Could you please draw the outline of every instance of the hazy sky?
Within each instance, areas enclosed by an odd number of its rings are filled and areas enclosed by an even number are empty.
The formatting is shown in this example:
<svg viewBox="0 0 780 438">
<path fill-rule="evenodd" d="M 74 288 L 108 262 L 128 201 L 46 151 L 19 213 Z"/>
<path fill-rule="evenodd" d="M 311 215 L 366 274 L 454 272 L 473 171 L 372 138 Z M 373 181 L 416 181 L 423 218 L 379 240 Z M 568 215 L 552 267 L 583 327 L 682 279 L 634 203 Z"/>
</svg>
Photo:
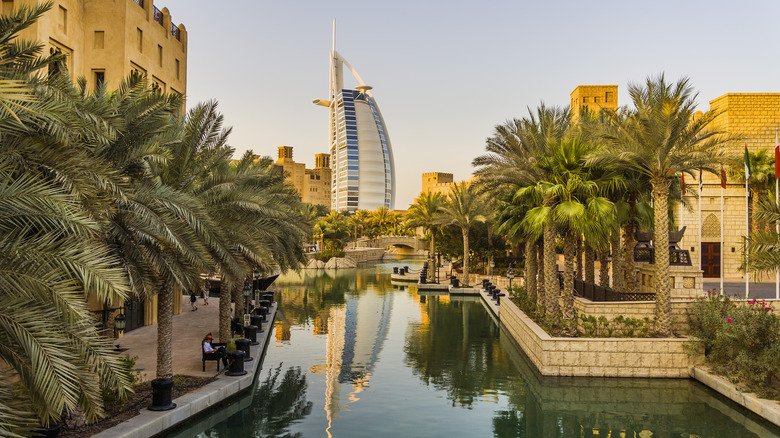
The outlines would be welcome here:
<svg viewBox="0 0 780 438">
<path fill-rule="evenodd" d="M 699 109 L 707 111 L 710 100 L 728 92 L 780 92 L 780 2 L 776 1 L 524 1 L 359 1 L 155 0 L 155 6 L 169 8 L 174 23 L 184 23 L 188 32 L 188 105 L 216 98 L 227 125 L 233 127 L 230 144 L 240 153 L 248 149 L 275 158 L 277 145 L 294 146 L 294 159 L 313 167 L 315 153 L 329 152 L 327 109 L 311 104 L 313 98 L 328 98 L 328 56 L 333 18 L 337 20 L 337 48 L 372 89 L 387 124 L 395 159 L 397 183 L 396 209 L 406 209 L 420 191 L 422 172 L 439 171 L 454 173 L 456 179 L 467 179 L 472 172 L 471 159 L 484 152 L 484 143 L 496 124 L 525 114 L 540 103 L 568 106 L 570 92 L 579 84 L 619 84 L 618 104 L 629 104 L 625 86 L 664 71 L 671 80 L 688 75 L 699 94 Z M 345 87 L 358 84 L 345 69 Z"/>
</svg>

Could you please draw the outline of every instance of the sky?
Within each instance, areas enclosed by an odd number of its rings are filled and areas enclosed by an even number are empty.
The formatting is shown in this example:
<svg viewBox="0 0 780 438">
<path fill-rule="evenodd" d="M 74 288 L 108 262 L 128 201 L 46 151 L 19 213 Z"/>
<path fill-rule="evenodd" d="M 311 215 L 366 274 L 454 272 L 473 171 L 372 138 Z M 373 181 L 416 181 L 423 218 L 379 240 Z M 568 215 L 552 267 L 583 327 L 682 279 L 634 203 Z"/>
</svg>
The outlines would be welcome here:
<svg viewBox="0 0 780 438">
<path fill-rule="evenodd" d="M 709 101 L 728 92 L 780 92 L 780 1 L 707 1 L 691 0 L 615 1 L 440 1 L 420 0 L 364 1 L 154 0 L 158 8 L 168 7 L 174 24 L 184 23 L 188 33 L 187 88 L 188 106 L 216 99 L 228 125 L 233 129 L 229 142 L 238 156 L 247 150 L 276 158 L 278 145 L 293 146 L 295 161 L 314 167 L 314 153 L 329 153 L 327 109 L 310 103 L 314 98 L 328 98 L 328 77 L 333 19 L 337 22 L 336 47 L 368 84 L 382 112 L 392 144 L 396 170 L 396 209 L 406 209 L 421 190 L 421 173 L 437 171 L 453 173 L 457 181 L 467 179 L 473 171 L 471 160 L 484 152 L 485 140 L 506 120 L 523 117 L 540 104 L 569 106 L 569 93 L 578 85 L 618 85 L 618 105 L 630 105 L 626 87 L 662 73 L 672 80 L 687 76 L 698 93 L 699 110 L 709 110 Z M 358 83 L 345 68 L 345 87 L 354 87 Z"/>
</svg>

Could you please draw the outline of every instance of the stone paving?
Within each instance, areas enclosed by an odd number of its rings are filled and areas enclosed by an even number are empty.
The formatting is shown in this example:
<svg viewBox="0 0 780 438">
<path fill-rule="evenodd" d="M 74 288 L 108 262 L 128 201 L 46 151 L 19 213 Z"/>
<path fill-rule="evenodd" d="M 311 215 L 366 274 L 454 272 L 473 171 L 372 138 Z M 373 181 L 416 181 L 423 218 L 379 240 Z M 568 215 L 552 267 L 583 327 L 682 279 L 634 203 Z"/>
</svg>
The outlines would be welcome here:
<svg viewBox="0 0 780 438">
<path fill-rule="evenodd" d="M 207 333 L 211 332 L 218 341 L 218 324 L 219 298 L 209 298 L 209 305 L 204 305 L 202 299 L 198 298 L 197 311 L 190 311 L 189 296 L 182 296 L 183 303 L 182 314 L 173 316 L 173 333 L 172 340 L 173 366 L 174 374 L 180 374 L 192 376 L 210 377 L 216 374 L 216 361 L 206 361 L 206 372 L 202 371 L 201 341 Z M 138 357 L 135 369 L 141 372 L 144 381 L 151 380 L 156 377 L 156 365 L 157 325 L 139 327 L 116 340 L 113 344 L 129 349 L 123 353 Z"/>
</svg>

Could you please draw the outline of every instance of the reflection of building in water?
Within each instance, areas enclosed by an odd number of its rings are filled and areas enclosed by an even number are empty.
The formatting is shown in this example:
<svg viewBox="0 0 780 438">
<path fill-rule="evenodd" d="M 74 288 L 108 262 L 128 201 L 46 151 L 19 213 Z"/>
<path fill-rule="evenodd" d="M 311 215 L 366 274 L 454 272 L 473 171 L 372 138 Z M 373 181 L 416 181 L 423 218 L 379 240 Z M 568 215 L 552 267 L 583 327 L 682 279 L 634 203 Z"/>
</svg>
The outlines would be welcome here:
<svg viewBox="0 0 780 438">
<path fill-rule="evenodd" d="M 368 386 L 374 366 L 377 360 L 389 327 L 393 294 L 381 294 L 374 290 L 370 289 L 360 294 L 359 298 L 355 296 L 348 297 L 344 306 L 331 308 L 327 326 L 326 355 L 324 369 L 320 366 L 312 367 L 309 371 L 316 374 L 325 374 L 326 387 L 324 408 L 328 419 L 328 427 L 325 432 L 330 436 L 330 429 L 334 420 L 339 412 L 346 409 L 348 405 L 359 400 L 358 394 Z"/>
<path fill-rule="evenodd" d="M 288 322 L 280 320 L 276 320 L 274 326 L 275 324 L 275 342 L 289 341 L 291 338 L 291 326 Z"/>
</svg>

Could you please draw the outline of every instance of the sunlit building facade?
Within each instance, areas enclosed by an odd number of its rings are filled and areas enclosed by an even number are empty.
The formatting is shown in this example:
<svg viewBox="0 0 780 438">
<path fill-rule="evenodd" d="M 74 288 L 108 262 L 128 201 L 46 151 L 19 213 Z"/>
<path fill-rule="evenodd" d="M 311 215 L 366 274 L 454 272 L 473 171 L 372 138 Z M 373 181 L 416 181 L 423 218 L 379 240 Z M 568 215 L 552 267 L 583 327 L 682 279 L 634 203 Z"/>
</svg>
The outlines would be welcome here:
<svg viewBox="0 0 780 438">
<path fill-rule="evenodd" d="M 335 25 L 333 47 L 331 53 L 330 91 L 328 100 L 314 99 L 313 104 L 329 107 L 330 123 L 329 137 L 332 175 L 331 188 L 331 209 L 338 211 L 355 211 L 359 209 L 372 210 L 382 207 L 393 209 L 395 200 L 395 176 L 392 149 L 385 122 L 371 91 L 372 87 L 368 86 L 351 66 L 335 49 Z M 345 64 L 360 84 L 354 89 L 343 88 L 343 68 Z"/>
</svg>

